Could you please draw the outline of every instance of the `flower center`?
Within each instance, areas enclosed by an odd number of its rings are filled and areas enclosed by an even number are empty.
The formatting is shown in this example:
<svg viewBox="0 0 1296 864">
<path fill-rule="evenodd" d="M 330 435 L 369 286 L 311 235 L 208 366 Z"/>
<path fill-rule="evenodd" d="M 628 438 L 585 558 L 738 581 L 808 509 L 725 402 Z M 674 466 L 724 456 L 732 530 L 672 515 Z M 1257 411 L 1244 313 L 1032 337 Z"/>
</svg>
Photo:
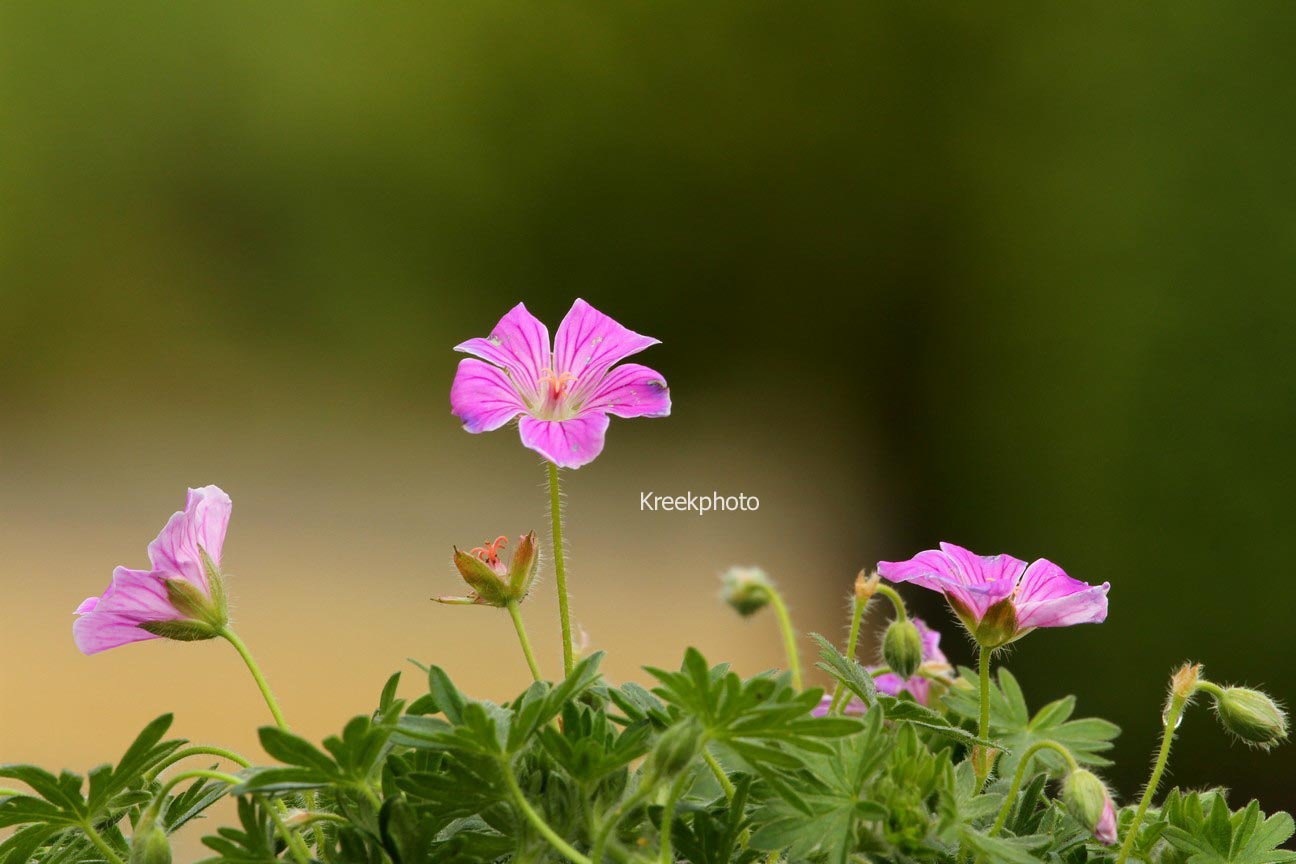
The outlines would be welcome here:
<svg viewBox="0 0 1296 864">
<path fill-rule="evenodd" d="M 570 383 L 578 378 L 574 373 L 568 372 L 557 373 L 552 369 L 547 367 L 540 370 L 541 374 L 539 378 L 540 383 L 548 382 L 551 386 L 552 399 L 556 400 L 569 393 Z"/>
<path fill-rule="evenodd" d="M 499 550 L 503 548 L 507 545 L 508 540 L 506 536 L 501 535 L 493 542 L 488 541 L 482 546 L 471 549 L 471 554 L 476 556 L 489 565 L 494 566 L 499 564 Z"/>
</svg>

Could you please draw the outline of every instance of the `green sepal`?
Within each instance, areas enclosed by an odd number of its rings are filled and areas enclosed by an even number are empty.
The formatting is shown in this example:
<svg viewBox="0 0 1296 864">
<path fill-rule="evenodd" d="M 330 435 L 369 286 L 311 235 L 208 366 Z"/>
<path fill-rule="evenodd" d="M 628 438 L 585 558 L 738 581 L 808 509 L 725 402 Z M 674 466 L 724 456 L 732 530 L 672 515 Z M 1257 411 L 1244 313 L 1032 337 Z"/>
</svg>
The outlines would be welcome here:
<svg viewBox="0 0 1296 864">
<path fill-rule="evenodd" d="M 460 550 L 456 547 L 454 551 L 454 562 L 463 579 L 473 590 L 479 604 L 502 607 L 508 604 L 509 593 L 505 584 L 501 579 L 486 563 L 475 556 Z"/>
<path fill-rule="evenodd" d="M 520 601 L 526 597 L 538 571 L 540 560 L 539 549 L 534 530 L 521 537 L 510 559 L 508 592 L 513 600 Z"/>
<path fill-rule="evenodd" d="M 224 626 L 228 621 L 218 608 L 214 600 L 193 583 L 181 578 L 172 578 L 164 580 L 169 602 L 179 612 L 188 618 L 208 625 L 214 630 Z"/>
<path fill-rule="evenodd" d="M 159 637 L 180 641 L 200 641 L 215 638 L 219 635 L 217 631 L 213 626 L 202 621 L 187 619 L 166 621 L 146 622 L 139 624 L 139 628 Z"/>
<path fill-rule="evenodd" d="M 223 574 L 203 546 L 199 545 L 199 551 L 206 577 L 208 581 L 212 604 L 214 605 L 219 621 L 218 627 L 228 623 L 228 598 L 225 586 Z"/>
</svg>

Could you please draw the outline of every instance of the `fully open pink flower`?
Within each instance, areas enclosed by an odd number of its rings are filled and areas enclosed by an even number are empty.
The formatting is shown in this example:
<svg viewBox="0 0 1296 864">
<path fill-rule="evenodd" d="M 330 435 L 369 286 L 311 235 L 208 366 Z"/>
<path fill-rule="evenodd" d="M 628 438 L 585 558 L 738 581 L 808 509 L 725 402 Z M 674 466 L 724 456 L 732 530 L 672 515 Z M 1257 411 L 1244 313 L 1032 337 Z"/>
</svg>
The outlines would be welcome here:
<svg viewBox="0 0 1296 864">
<path fill-rule="evenodd" d="M 904 562 L 879 562 L 878 570 L 883 577 L 894 582 L 908 582 L 942 592 L 967 629 L 982 646 L 993 647 L 1011 642 L 1038 627 L 1059 627 L 1085 623 L 1099 623 L 1106 619 L 1109 583 L 1093 586 L 1070 577 L 1057 565 L 1045 559 L 1039 559 L 1030 564 L 1009 555 L 979 556 L 957 545 L 941 542 L 939 550 L 924 551 Z"/>
<path fill-rule="evenodd" d="M 633 332 L 578 298 L 559 326 L 552 344 L 547 327 L 519 303 L 502 318 L 488 337 L 470 339 L 454 349 L 475 356 L 460 361 L 450 394 L 452 412 L 472 434 L 498 429 L 520 415 L 519 430 L 523 444 L 560 467 L 579 468 L 596 458 L 603 448 L 610 415 L 627 418 L 668 416 L 671 406 L 668 387 L 662 375 L 641 364 L 615 364 L 659 341 Z"/>
<path fill-rule="evenodd" d="M 73 633 L 76 646 L 87 655 L 134 642 L 163 637 L 185 639 L 211 638 L 215 634 L 213 627 L 225 614 L 224 590 L 218 573 L 209 574 L 203 560 L 204 551 L 218 571 L 232 505 L 229 496 L 215 485 L 189 490 L 184 510 L 175 513 L 148 548 L 151 570 L 114 569 L 111 584 L 102 596 L 88 598 L 75 611 Z"/>
</svg>

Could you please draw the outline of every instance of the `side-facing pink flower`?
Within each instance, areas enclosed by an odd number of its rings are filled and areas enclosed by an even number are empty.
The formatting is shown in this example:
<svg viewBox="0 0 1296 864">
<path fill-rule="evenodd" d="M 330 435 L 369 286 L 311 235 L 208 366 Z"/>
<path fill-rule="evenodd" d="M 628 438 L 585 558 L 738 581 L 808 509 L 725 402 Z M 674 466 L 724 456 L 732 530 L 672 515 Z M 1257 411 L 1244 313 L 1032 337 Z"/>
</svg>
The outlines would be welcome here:
<svg viewBox="0 0 1296 864">
<path fill-rule="evenodd" d="M 172 638 L 186 641 L 213 638 L 228 620 L 223 582 L 219 571 L 223 545 L 232 507 L 230 497 L 216 485 L 189 490 L 184 510 L 175 513 L 148 548 L 151 570 L 137 570 L 117 566 L 110 585 L 102 596 L 87 598 L 75 611 L 73 634 L 77 648 L 88 655 L 130 643 L 157 638 Z"/>
<path fill-rule="evenodd" d="M 1009 555 L 979 556 L 955 544 L 941 543 L 940 549 L 922 552 L 907 561 L 878 563 L 879 573 L 891 582 L 908 582 L 943 593 L 956 614 L 981 646 L 992 648 L 1014 641 L 1037 627 L 1058 627 L 1105 621 L 1109 583 L 1093 586 L 1070 577 L 1057 565 L 1045 559 L 1039 559 L 1030 564 Z"/>
<path fill-rule="evenodd" d="M 551 344 L 547 327 L 519 303 L 502 318 L 488 337 L 470 339 L 454 349 L 475 356 L 460 361 L 450 393 L 452 412 L 470 433 L 494 431 L 520 415 L 519 430 L 523 444 L 559 467 L 578 468 L 594 460 L 603 448 L 610 415 L 626 418 L 668 416 L 672 405 L 664 377 L 646 366 L 635 364 L 615 365 L 659 341 L 633 332 L 578 298 L 559 326 Z"/>
<path fill-rule="evenodd" d="M 895 673 L 889 672 L 874 676 L 874 683 L 878 691 L 893 696 L 898 696 L 903 692 L 909 692 L 916 701 L 924 705 L 929 705 L 931 681 L 928 675 L 947 675 L 951 670 L 948 660 L 939 647 L 941 636 L 939 632 L 929 627 L 919 618 L 913 616 L 912 621 L 918 630 L 922 640 L 922 665 L 919 673 L 905 680 Z"/>
</svg>

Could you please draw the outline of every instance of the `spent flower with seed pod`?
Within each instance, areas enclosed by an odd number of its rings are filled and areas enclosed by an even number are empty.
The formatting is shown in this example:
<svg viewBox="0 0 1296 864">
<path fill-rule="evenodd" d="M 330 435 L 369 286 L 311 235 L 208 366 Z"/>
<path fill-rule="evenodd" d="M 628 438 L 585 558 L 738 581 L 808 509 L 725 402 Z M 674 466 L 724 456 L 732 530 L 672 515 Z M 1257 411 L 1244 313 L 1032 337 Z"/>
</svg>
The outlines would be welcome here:
<svg viewBox="0 0 1296 864">
<path fill-rule="evenodd" d="M 158 638 L 192 641 L 215 638 L 228 622 L 227 600 L 220 568 L 224 542 L 232 507 L 229 496 L 215 485 L 189 489 L 184 509 L 173 514 L 155 540 L 147 547 L 151 568 L 143 571 L 117 566 L 110 585 L 103 595 L 86 599 L 76 608 L 73 635 L 77 647 L 87 655 L 135 642 Z"/>
<path fill-rule="evenodd" d="M 578 468 L 594 460 L 602 450 L 611 415 L 623 418 L 668 416 L 672 405 L 666 380 L 651 368 L 636 363 L 616 364 L 660 341 L 632 331 L 578 298 L 559 326 L 551 343 L 547 327 L 519 303 L 500 320 L 489 336 L 469 339 L 454 349 L 474 356 L 460 361 L 450 393 L 452 412 L 471 434 L 495 430 L 520 416 L 519 430 L 523 444 L 560 468 Z"/>
<path fill-rule="evenodd" d="M 896 583 L 907 582 L 942 593 L 968 631 L 983 648 L 996 648 L 1020 638 L 1036 628 L 1061 627 L 1084 623 L 1100 623 L 1106 619 L 1109 582 L 1096 586 L 1071 578 L 1057 565 L 1045 558 L 1029 563 L 1008 555 L 979 556 L 955 544 L 941 542 L 939 550 L 927 550 L 905 561 L 879 563 L 878 569 L 883 578 Z"/>
<path fill-rule="evenodd" d="M 482 605 L 502 608 L 525 599 L 534 581 L 540 562 L 539 546 L 534 530 L 520 537 L 506 565 L 501 554 L 508 544 L 508 538 L 502 535 L 466 552 L 455 547 L 452 559 L 461 576 L 472 590 L 467 597 L 435 597 L 438 602 L 455 605 Z"/>
</svg>

